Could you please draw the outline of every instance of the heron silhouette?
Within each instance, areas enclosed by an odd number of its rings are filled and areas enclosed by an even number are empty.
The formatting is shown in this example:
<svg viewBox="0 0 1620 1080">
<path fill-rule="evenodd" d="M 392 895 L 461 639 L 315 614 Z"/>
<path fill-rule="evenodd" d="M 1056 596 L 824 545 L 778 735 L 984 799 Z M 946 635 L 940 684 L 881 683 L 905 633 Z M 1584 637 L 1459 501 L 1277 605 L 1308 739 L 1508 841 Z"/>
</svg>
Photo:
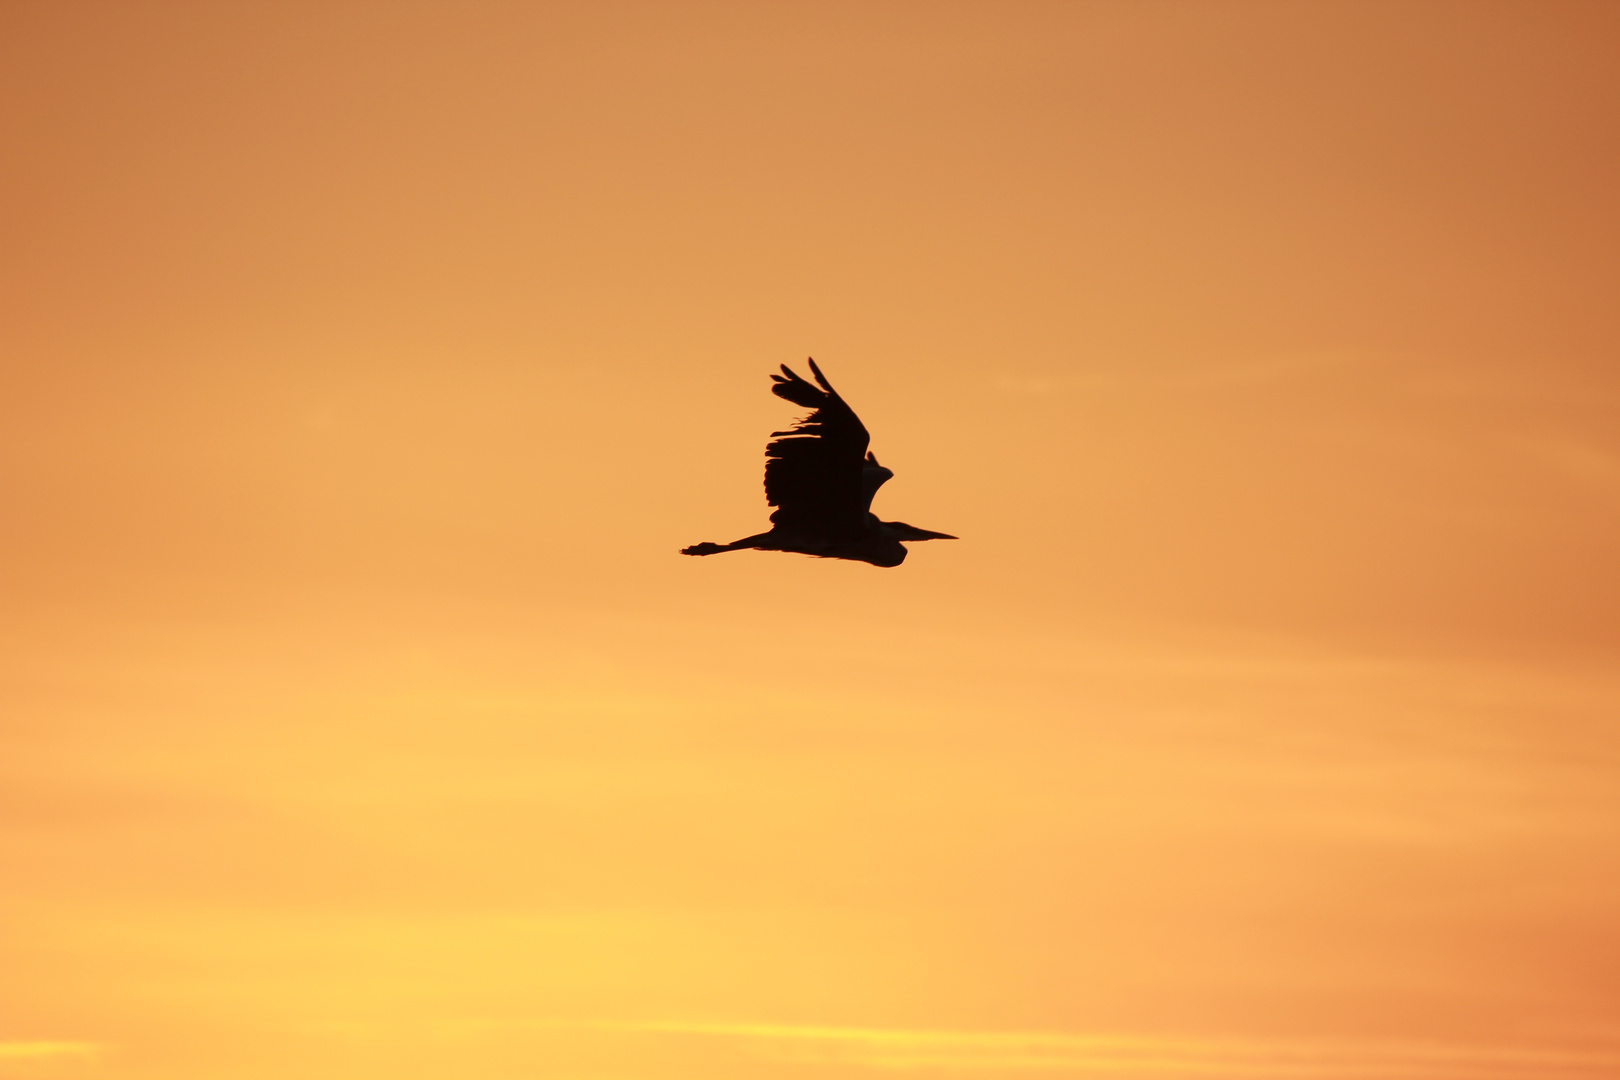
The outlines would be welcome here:
<svg viewBox="0 0 1620 1080">
<path fill-rule="evenodd" d="M 726 544 L 703 542 L 682 549 L 682 554 L 700 556 L 745 549 L 794 552 L 818 557 L 862 561 L 881 567 L 900 566 L 908 553 L 902 542 L 958 538 L 947 534 L 918 528 L 902 522 L 882 521 L 869 511 L 876 491 L 894 475 L 868 451 L 869 433 L 854 412 L 829 383 L 813 359 L 808 361 L 817 386 L 810 383 L 783 364 L 782 375 L 772 375 L 774 395 L 814 410 L 790 430 L 774 432 L 766 450 L 765 490 L 768 504 L 777 508 L 771 516 L 771 530 Z"/>
</svg>

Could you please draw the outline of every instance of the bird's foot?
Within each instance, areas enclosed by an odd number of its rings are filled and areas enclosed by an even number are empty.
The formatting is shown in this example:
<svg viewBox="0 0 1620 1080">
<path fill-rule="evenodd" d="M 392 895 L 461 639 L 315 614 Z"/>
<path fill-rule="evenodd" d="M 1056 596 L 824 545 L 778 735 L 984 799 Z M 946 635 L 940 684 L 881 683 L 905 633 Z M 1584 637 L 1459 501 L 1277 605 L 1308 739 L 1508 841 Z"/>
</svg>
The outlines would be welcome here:
<svg viewBox="0 0 1620 1080">
<path fill-rule="evenodd" d="M 704 556 L 729 550 L 727 546 L 709 542 L 704 542 L 681 549 L 681 555 Z"/>
</svg>

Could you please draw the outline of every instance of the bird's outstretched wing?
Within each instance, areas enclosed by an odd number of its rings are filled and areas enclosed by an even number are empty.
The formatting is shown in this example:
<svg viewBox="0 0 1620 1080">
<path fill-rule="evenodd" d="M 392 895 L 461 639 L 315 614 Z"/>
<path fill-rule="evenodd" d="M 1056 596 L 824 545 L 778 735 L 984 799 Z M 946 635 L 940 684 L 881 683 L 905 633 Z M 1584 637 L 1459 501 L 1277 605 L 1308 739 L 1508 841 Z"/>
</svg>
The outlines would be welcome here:
<svg viewBox="0 0 1620 1080">
<path fill-rule="evenodd" d="M 790 430 L 773 433 L 774 441 L 768 444 L 765 483 L 768 504 L 779 508 L 770 516 L 774 524 L 830 536 L 858 532 L 865 527 L 867 510 L 876 487 L 866 476 L 869 433 L 811 359 L 809 364 L 818 388 L 783 365 L 783 375 L 772 375 L 774 394 L 813 411 Z"/>
</svg>

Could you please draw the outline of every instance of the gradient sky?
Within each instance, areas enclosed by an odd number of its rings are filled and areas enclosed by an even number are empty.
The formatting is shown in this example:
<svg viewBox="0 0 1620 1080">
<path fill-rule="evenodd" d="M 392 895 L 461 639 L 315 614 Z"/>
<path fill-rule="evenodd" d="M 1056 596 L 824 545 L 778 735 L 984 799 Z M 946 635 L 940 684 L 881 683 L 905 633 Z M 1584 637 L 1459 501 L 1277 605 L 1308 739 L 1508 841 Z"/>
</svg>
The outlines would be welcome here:
<svg viewBox="0 0 1620 1080">
<path fill-rule="evenodd" d="M 1620 7 L 1601 3 L 50 3 L 0 6 L 0 595 L 0 1077 L 101 1080 L 869 1080 L 931 1078 L 1595 1080 L 1620 1074 Z M 769 371 L 818 358 L 897 473 L 877 511 L 964 539 L 920 545 L 897 571 L 756 552 L 683 560 L 679 547 L 763 528 L 762 445 L 795 411 L 768 393 Z"/>
</svg>

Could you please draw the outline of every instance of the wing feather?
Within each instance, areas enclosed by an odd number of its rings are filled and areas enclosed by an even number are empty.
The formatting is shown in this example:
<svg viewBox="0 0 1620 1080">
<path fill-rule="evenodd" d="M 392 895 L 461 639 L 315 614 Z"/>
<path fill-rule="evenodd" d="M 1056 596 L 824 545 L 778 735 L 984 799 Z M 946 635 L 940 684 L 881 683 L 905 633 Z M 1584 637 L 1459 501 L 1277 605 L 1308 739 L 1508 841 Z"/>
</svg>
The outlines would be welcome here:
<svg viewBox="0 0 1620 1080">
<path fill-rule="evenodd" d="M 775 432 L 766 452 L 765 486 L 768 504 L 779 508 L 770 516 L 774 524 L 831 536 L 864 530 L 871 496 L 865 471 L 869 433 L 851 408 L 843 401 L 811 358 L 810 367 L 817 384 L 812 384 L 783 364 L 782 375 L 772 375 L 774 394 L 813 411 L 789 430 Z"/>
</svg>

